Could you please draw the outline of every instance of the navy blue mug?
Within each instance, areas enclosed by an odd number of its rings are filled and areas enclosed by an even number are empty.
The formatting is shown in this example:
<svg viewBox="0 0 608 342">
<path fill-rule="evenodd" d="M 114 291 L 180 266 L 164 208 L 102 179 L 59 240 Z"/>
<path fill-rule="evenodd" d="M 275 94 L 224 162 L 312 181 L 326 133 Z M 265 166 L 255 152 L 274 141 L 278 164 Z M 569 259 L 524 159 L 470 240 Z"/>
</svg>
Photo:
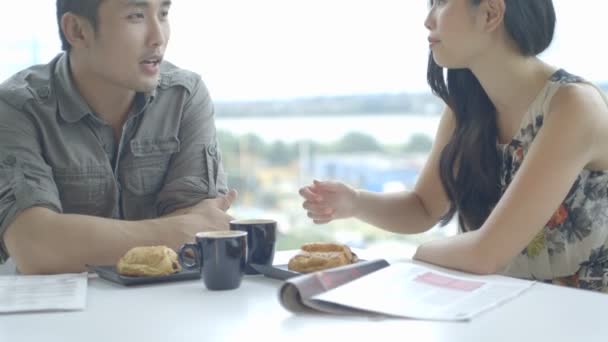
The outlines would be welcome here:
<svg viewBox="0 0 608 342">
<path fill-rule="evenodd" d="M 197 233 L 195 237 L 196 243 L 192 244 L 185 244 L 181 246 L 178 253 L 181 266 L 187 270 L 197 269 L 201 270 L 204 283 L 207 289 L 212 290 L 226 290 L 235 289 L 240 286 L 244 271 L 247 264 L 247 233 L 240 231 L 211 231 Z M 193 258 L 186 255 L 189 250 Z"/>
<path fill-rule="evenodd" d="M 269 219 L 246 219 L 244 220 L 234 220 L 230 222 L 230 229 L 247 232 L 248 254 L 248 264 L 245 270 L 245 274 L 259 274 L 256 270 L 249 265 L 256 264 L 271 266 L 274 258 L 277 230 L 277 222 Z"/>
</svg>

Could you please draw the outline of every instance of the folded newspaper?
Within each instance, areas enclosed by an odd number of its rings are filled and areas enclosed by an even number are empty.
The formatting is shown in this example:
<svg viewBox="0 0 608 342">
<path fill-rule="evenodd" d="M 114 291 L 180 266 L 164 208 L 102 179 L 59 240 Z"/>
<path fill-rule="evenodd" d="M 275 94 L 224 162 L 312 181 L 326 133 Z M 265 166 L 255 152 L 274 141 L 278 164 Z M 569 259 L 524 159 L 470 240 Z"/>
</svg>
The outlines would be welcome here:
<svg viewBox="0 0 608 342">
<path fill-rule="evenodd" d="M 498 306 L 518 296 L 534 284 L 534 282 L 493 275 L 489 276 L 479 276 L 444 269 L 416 262 L 402 262 L 390 264 L 384 259 L 367 261 L 287 279 L 279 291 L 279 300 L 286 309 L 295 313 L 302 312 L 321 312 L 333 314 L 351 315 L 381 316 L 430 320 L 466 321 L 485 311 Z"/>
<path fill-rule="evenodd" d="M 0 315 L 9 313 L 65 311 L 80 310 L 84 310 L 86 306 L 87 280 L 87 272 L 76 274 L 38 275 L 12 275 L 0 276 Z"/>
</svg>

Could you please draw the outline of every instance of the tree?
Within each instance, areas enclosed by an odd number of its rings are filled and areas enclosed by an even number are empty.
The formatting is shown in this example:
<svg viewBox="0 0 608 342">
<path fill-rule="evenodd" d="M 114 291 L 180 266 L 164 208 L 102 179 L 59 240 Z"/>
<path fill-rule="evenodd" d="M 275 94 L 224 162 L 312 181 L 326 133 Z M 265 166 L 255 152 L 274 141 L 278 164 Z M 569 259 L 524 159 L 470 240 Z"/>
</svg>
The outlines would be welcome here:
<svg viewBox="0 0 608 342">
<path fill-rule="evenodd" d="M 365 134 L 357 132 L 353 132 L 347 134 L 338 141 L 335 148 L 336 152 L 344 153 L 365 152 L 377 152 L 382 150 L 382 148 L 375 138 Z"/>
<path fill-rule="evenodd" d="M 406 152 L 413 153 L 426 152 L 430 152 L 433 142 L 433 140 L 424 134 L 418 133 L 413 135 L 407 144 L 405 145 L 404 150 Z"/>
<path fill-rule="evenodd" d="M 224 155 L 237 155 L 239 148 L 239 143 L 238 138 L 231 133 L 227 131 L 222 130 L 218 130 L 217 135 L 221 150 Z"/>
<path fill-rule="evenodd" d="M 265 142 L 258 136 L 254 134 L 248 134 L 241 137 L 240 140 L 240 153 L 245 153 L 259 157 L 266 155 L 267 146 Z"/>
<path fill-rule="evenodd" d="M 239 139 L 229 132 L 220 130 L 218 130 L 217 134 L 219 146 L 222 154 L 224 165 L 227 170 L 234 169 L 238 167 L 239 155 Z"/>
<path fill-rule="evenodd" d="M 266 160 L 272 165 L 286 165 L 297 157 L 297 151 L 295 151 L 293 146 L 288 145 L 281 141 L 276 141 L 267 149 Z"/>
</svg>

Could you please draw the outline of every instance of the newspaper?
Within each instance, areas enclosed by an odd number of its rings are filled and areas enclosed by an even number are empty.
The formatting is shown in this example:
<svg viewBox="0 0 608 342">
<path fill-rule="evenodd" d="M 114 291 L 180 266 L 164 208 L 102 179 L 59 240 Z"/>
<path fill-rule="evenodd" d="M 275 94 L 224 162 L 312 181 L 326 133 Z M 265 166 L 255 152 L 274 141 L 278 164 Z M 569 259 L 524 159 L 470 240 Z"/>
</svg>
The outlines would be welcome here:
<svg viewBox="0 0 608 342">
<path fill-rule="evenodd" d="M 0 276 L 0 314 L 23 312 L 46 311 L 58 311 L 81 310 L 85 308 L 86 302 L 87 280 L 87 273 L 79 274 L 67 274 L 36 276 L 14 275 L 16 276 Z"/>
<path fill-rule="evenodd" d="M 282 305 L 288 310 L 295 312 L 319 311 L 329 313 L 341 314 L 364 313 L 364 311 L 355 309 L 346 305 L 316 300 L 315 296 L 390 265 L 386 260 L 378 259 L 379 260 L 363 261 L 358 263 L 336 268 L 326 270 L 287 279 L 281 288 L 279 294 L 279 299 Z"/>
<path fill-rule="evenodd" d="M 334 314 L 375 315 L 415 319 L 455 321 L 467 321 L 479 314 L 518 296 L 535 283 L 533 282 L 498 276 L 478 276 L 454 271 L 442 270 L 422 264 L 406 262 L 390 264 L 384 260 L 374 260 L 335 269 L 301 276 L 289 279 L 282 286 L 279 297 L 283 306 L 292 312 L 315 311 Z"/>
</svg>

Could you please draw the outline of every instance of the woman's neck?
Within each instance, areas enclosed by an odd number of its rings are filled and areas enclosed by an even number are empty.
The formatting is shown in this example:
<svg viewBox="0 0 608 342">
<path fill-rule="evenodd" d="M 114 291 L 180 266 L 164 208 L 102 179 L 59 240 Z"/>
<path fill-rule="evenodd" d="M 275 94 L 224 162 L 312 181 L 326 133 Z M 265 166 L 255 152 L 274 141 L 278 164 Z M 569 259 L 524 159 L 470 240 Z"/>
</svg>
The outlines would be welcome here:
<svg viewBox="0 0 608 342">
<path fill-rule="evenodd" d="M 483 88 L 496 108 L 499 115 L 508 115 L 511 113 L 520 113 L 527 110 L 540 92 L 556 69 L 535 57 L 525 57 L 512 53 L 511 54 L 502 52 L 504 53 L 495 53 L 476 64 L 470 68 L 480 82 Z"/>
</svg>

